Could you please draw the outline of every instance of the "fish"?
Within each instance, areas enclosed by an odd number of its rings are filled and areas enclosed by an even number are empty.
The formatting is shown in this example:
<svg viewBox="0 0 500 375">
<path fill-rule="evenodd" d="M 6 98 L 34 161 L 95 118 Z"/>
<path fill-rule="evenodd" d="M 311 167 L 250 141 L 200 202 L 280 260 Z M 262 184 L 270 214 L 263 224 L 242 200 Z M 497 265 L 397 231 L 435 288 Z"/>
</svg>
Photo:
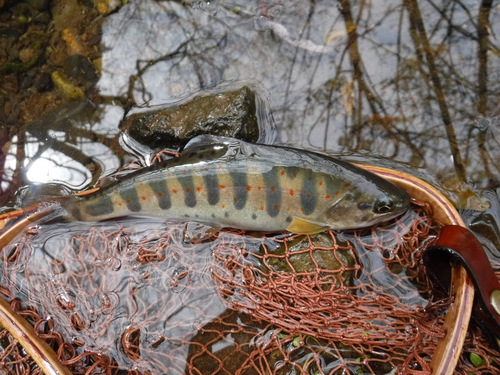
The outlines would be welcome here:
<svg viewBox="0 0 500 375">
<path fill-rule="evenodd" d="M 177 157 L 143 168 L 85 197 L 76 197 L 67 201 L 64 208 L 73 219 L 80 221 L 99 221 L 128 216 L 141 216 L 199 222 L 217 228 L 235 228 L 248 231 L 279 232 L 285 231 L 302 234 L 314 234 L 330 229 L 341 231 L 366 227 L 395 218 L 407 210 L 410 204 L 410 197 L 406 192 L 384 179 L 348 162 L 315 152 L 288 147 L 250 143 L 227 137 L 207 135 L 200 135 L 189 142 Z"/>
</svg>

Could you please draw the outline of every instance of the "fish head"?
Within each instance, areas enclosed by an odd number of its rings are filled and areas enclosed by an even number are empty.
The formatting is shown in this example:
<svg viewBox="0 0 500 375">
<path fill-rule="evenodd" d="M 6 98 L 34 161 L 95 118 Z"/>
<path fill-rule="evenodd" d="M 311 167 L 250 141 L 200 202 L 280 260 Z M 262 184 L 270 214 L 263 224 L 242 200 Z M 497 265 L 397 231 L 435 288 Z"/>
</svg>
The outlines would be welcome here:
<svg viewBox="0 0 500 375">
<path fill-rule="evenodd" d="M 375 182 L 365 181 L 359 186 L 353 186 L 342 193 L 327 207 L 324 213 L 324 221 L 332 228 L 338 230 L 357 229 L 371 226 L 394 218 L 400 215 L 407 210 L 410 204 L 411 200 L 410 196 L 404 191 L 388 182 L 384 180 Z"/>
</svg>

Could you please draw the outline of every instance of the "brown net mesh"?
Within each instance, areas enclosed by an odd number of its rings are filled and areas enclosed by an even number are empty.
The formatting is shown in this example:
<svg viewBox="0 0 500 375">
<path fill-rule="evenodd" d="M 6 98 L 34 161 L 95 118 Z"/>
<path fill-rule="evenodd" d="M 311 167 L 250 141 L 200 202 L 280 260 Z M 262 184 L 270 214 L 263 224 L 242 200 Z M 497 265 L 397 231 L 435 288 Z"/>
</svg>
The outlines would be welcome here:
<svg viewBox="0 0 500 375">
<path fill-rule="evenodd" d="M 11 303 L 13 309 L 28 319 L 35 327 L 36 332 L 52 346 L 62 362 L 75 374 L 359 374 L 430 373 L 429 364 L 438 342 L 443 336 L 442 325 L 450 300 L 434 293 L 428 286 L 420 256 L 439 228 L 426 205 L 416 205 L 403 217 L 388 225 L 352 233 L 327 232 L 313 236 L 285 235 L 266 236 L 230 230 L 213 235 L 205 226 L 190 223 L 126 220 L 104 223 L 40 223 L 1 251 L 1 292 Z M 457 373 L 498 373 L 500 353 L 492 348 L 478 330 L 471 330 Z M 11 374 L 37 374 L 41 371 L 4 329 L 0 334 L 0 342 L 4 350 L 0 355 L 0 366 Z"/>
</svg>

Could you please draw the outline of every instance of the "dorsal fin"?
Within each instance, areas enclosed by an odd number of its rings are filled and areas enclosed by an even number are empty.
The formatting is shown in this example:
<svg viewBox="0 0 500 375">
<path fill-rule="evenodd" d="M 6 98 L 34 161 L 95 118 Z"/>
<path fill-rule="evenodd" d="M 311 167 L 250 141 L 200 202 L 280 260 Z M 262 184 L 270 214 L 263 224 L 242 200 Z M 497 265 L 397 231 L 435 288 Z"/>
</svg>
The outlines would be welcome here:
<svg viewBox="0 0 500 375">
<path fill-rule="evenodd" d="M 203 134 L 195 137 L 190 140 L 184 147 L 182 151 L 183 152 L 190 149 L 195 148 L 199 148 L 200 146 L 204 146 L 218 144 L 234 144 L 242 141 L 240 141 L 234 138 L 227 137 L 221 136 L 216 136 L 207 134 Z"/>
<path fill-rule="evenodd" d="M 198 153 L 203 153 L 204 160 L 211 160 L 223 158 L 237 158 L 243 154 L 243 149 L 249 144 L 237 139 L 228 137 L 207 135 L 200 135 L 191 140 L 180 153 L 180 157 L 184 159 L 194 157 L 198 154 L 198 157 L 202 157 Z"/>
</svg>

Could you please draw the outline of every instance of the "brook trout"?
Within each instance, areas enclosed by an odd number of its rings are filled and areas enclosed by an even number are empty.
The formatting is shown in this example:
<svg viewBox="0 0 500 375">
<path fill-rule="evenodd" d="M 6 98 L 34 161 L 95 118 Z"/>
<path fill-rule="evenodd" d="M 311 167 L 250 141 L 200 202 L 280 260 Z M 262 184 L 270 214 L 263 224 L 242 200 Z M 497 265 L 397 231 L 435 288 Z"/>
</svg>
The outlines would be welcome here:
<svg viewBox="0 0 500 375">
<path fill-rule="evenodd" d="M 127 176 L 120 181 L 85 197 L 72 199 L 65 203 L 66 209 L 77 221 L 97 221 L 125 216 L 144 216 L 197 221 L 216 227 L 229 227 L 267 232 L 286 231 L 308 234 L 317 233 L 330 228 L 337 230 L 354 229 L 368 226 L 396 217 L 406 210 L 410 202 L 409 195 L 384 179 L 346 162 L 312 152 L 284 147 L 253 144 L 230 138 L 204 135 L 192 139 L 178 157 L 142 169 Z"/>
</svg>

